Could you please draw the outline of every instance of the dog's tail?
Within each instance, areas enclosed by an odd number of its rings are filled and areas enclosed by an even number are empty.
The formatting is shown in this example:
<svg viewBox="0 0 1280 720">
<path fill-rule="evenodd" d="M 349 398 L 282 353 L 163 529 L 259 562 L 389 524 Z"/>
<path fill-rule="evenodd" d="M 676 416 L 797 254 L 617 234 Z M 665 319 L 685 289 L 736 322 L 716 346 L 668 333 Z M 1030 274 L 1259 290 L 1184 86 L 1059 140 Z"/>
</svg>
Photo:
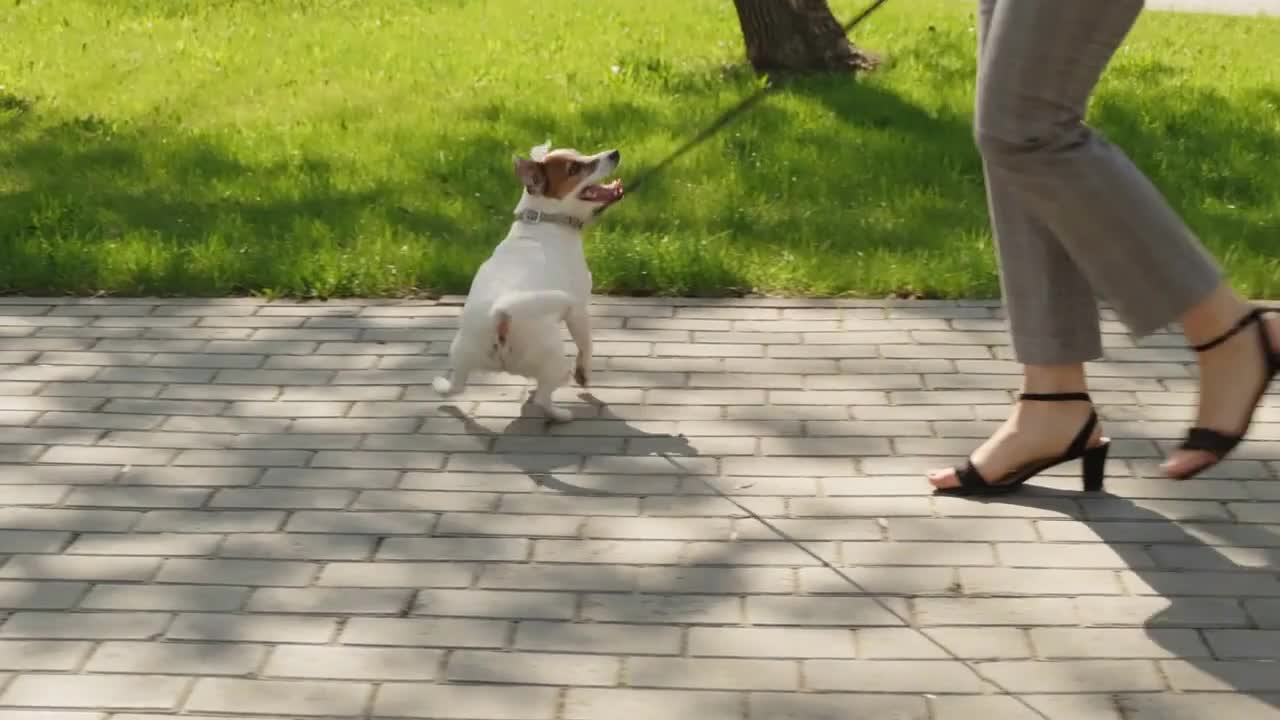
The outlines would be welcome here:
<svg viewBox="0 0 1280 720">
<path fill-rule="evenodd" d="M 526 318 L 565 314 L 573 304 L 573 299 L 567 293 L 557 290 L 542 290 L 538 291 L 523 291 L 507 293 L 496 299 L 489 314 L 495 323 L 499 344 L 505 344 L 513 322 Z"/>
</svg>

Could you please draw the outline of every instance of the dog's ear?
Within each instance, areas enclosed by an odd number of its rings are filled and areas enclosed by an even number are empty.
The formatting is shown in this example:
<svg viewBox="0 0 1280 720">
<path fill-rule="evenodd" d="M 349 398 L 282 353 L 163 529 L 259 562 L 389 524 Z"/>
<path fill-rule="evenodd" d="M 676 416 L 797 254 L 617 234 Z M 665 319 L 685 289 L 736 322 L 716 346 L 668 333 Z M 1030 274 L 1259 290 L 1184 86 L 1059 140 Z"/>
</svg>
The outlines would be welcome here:
<svg viewBox="0 0 1280 720">
<path fill-rule="evenodd" d="M 542 163 L 529 159 L 516 157 L 513 159 L 515 173 L 523 184 L 527 192 L 532 195 L 541 195 L 547 190 L 548 180 L 545 168 Z"/>
</svg>

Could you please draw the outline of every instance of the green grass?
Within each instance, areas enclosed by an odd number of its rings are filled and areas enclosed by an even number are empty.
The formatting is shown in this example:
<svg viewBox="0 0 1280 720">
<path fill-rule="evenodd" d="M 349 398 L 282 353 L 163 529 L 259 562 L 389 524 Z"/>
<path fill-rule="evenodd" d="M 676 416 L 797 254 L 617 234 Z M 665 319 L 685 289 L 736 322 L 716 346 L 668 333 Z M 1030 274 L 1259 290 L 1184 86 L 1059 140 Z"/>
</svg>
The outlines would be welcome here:
<svg viewBox="0 0 1280 720">
<path fill-rule="evenodd" d="M 742 46 L 728 0 L 530 3 L 518 0 L 0 0 L 0 291 L 32 293 L 370 295 L 465 291 L 475 268 L 505 232 L 518 191 L 509 158 L 546 139 L 587 150 L 617 145 L 624 151 L 623 177 L 655 162 L 754 88 L 758 80 L 738 65 Z M 790 84 L 613 209 L 588 238 L 589 257 L 599 291 L 668 294 L 766 293 L 880 296 L 891 292 L 992 298 L 998 291 L 978 159 L 971 140 L 974 38 L 971 1 L 895 0 L 858 30 L 858 43 L 889 56 L 885 67 L 866 78 L 822 77 Z M 1090 118 L 1149 172 L 1250 296 L 1280 296 L 1280 80 L 1278 20 L 1146 14 L 1118 57 L 1096 99 Z M 836 0 L 832 7 L 846 19 L 860 3 Z"/>
</svg>

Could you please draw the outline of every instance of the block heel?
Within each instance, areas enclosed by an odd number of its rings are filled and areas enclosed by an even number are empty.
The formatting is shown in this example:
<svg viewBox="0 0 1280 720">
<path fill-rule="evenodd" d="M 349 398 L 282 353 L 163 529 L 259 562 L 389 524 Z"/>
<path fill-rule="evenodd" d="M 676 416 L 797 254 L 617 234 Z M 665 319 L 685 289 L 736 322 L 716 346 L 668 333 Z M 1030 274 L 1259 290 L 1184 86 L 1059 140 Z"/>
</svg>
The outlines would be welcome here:
<svg viewBox="0 0 1280 720">
<path fill-rule="evenodd" d="M 1103 443 L 1086 451 L 1082 459 L 1082 475 L 1083 489 L 1088 492 L 1098 492 L 1103 490 L 1105 478 L 1105 468 L 1110 446 L 1110 441 L 1104 441 Z"/>
</svg>

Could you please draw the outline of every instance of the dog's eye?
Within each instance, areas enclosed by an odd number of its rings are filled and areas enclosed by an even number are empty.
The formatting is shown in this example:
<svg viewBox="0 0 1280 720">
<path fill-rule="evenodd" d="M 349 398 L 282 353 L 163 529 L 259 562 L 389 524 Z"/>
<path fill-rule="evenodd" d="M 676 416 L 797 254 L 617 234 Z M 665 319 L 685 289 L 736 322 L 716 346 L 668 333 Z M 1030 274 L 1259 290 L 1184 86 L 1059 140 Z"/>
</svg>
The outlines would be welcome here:
<svg viewBox="0 0 1280 720">
<path fill-rule="evenodd" d="M 576 162 L 570 162 L 568 166 L 568 171 L 570 175 L 577 175 L 582 171 L 583 167 L 582 163 Z"/>
</svg>

